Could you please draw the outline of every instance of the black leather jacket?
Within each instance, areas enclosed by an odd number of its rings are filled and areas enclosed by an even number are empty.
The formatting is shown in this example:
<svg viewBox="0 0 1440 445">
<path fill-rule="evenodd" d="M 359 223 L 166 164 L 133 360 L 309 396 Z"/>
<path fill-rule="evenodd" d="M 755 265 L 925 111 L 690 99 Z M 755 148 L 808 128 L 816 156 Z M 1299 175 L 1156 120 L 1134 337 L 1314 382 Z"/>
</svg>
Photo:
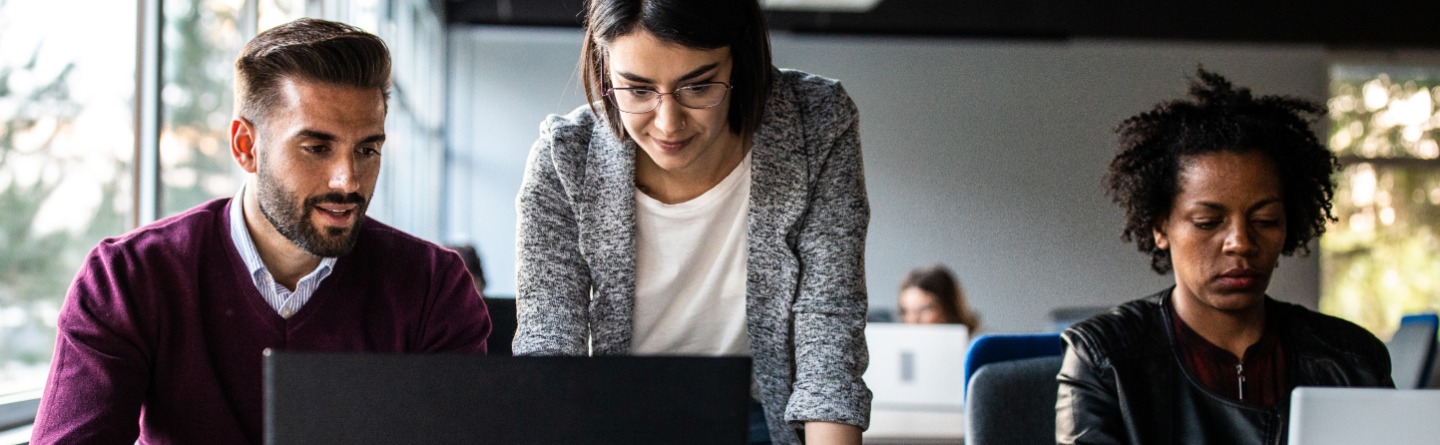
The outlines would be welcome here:
<svg viewBox="0 0 1440 445">
<path fill-rule="evenodd" d="M 1247 444 L 1284 445 L 1288 430 L 1289 399 L 1285 397 L 1277 407 L 1265 408 L 1242 404 L 1209 391 L 1193 378 L 1182 363 L 1171 326 L 1172 313 L 1165 301 L 1172 291 L 1168 290 L 1112 308 L 1109 312 L 1074 325 L 1061 336 L 1067 348 L 1059 378 L 1056 431 L 1057 444 Z M 1393 387 L 1390 358 L 1385 345 L 1364 329 L 1346 321 L 1266 297 L 1267 322 L 1276 324 L 1285 353 L 1291 380 L 1296 386 L 1336 386 Z"/>
</svg>

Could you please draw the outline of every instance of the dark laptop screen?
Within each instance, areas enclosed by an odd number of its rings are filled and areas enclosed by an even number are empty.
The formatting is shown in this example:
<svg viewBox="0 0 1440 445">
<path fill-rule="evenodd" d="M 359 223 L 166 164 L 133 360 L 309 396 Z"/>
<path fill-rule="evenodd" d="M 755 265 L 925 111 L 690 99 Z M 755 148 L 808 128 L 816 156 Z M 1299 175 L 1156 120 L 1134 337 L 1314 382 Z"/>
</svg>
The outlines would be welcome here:
<svg viewBox="0 0 1440 445">
<path fill-rule="evenodd" d="M 737 444 L 746 443 L 750 386 L 750 359 L 705 357 L 485 357 L 445 354 L 417 355 L 342 353 L 303 353 L 268 351 L 265 362 L 265 403 L 266 443 L 272 445 L 329 443 L 526 444 L 617 444 L 658 443 Z"/>
</svg>

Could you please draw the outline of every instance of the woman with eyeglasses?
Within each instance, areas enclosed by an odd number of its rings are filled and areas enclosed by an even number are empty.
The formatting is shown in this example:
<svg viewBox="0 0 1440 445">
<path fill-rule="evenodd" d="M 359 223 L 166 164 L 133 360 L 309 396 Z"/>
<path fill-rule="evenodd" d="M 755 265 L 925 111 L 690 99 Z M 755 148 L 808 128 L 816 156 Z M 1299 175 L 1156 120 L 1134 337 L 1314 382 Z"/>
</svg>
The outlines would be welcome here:
<svg viewBox="0 0 1440 445">
<path fill-rule="evenodd" d="M 837 81 L 772 67 L 765 23 L 757 1 L 591 0 L 587 11 L 581 70 L 589 105 L 545 120 L 530 155 L 519 201 L 516 355 L 679 355 L 750 356 L 753 360 L 751 443 L 858 443 L 868 421 L 871 394 L 861 377 L 867 365 L 864 329 L 867 301 L 863 272 L 863 253 L 869 213 L 862 172 L 857 109 Z"/>
</svg>

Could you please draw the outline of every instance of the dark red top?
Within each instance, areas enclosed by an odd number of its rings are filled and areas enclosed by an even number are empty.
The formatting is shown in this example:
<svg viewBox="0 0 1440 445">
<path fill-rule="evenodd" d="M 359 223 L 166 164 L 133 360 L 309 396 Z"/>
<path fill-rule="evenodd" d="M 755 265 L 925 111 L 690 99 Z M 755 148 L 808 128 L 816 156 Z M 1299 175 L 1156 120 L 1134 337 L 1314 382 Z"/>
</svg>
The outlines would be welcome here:
<svg viewBox="0 0 1440 445">
<path fill-rule="evenodd" d="M 298 351 L 457 352 L 483 354 L 491 325 L 484 303 L 474 287 L 461 259 L 454 253 L 367 218 L 352 252 L 339 258 L 331 275 L 318 286 L 311 300 L 289 319 L 283 318 L 260 296 L 229 235 L 228 199 L 218 199 L 115 238 L 106 239 L 90 252 L 71 286 L 59 316 L 56 351 L 33 430 L 33 443 L 144 444 L 257 444 L 262 442 L 262 351 L 267 348 Z"/>
<path fill-rule="evenodd" d="M 1288 398 L 1291 388 L 1287 371 L 1284 351 L 1272 319 L 1267 321 L 1266 328 L 1260 339 L 1246 349 L 1243 360 L 1236 357 L 1231 353 L 1209 342 L 1183 322 L 1178 315 L 1172 317 L 1173 329 L 1186 370 L 1204 386 L 1218 395 L 1248 404 L 1263 407 L 1271 407 Z"/>
</svg>

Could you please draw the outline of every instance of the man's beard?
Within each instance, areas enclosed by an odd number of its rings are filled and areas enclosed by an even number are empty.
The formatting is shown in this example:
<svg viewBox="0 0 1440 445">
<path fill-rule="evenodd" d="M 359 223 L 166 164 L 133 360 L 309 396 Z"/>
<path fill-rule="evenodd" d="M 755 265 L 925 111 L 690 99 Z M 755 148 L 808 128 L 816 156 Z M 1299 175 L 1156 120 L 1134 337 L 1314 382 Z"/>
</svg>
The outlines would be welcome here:
<svg viewBox="0 0 1440 445">
<path fill-rule="evenodd" d="M 261 212 L 277 231 L 305 251 L 320 257 L 337 257 L 349 253 L 354 247 L 358 238 L 360 223 L 368 206 L 364 197 L 358 193 L 343 194 L 338 192 L 308 197 L 298 208 L 293 204 L 296 200 L 296 194 L 284 188 L 281 184 L 268 174 L 263 165 L 258 171 L 258 202 Z M 356 204 L 354 221 L 350 227 L 326 227 L 323 234 L 311 221 L 311 216 L 319 203 Z"/>
</svg>

